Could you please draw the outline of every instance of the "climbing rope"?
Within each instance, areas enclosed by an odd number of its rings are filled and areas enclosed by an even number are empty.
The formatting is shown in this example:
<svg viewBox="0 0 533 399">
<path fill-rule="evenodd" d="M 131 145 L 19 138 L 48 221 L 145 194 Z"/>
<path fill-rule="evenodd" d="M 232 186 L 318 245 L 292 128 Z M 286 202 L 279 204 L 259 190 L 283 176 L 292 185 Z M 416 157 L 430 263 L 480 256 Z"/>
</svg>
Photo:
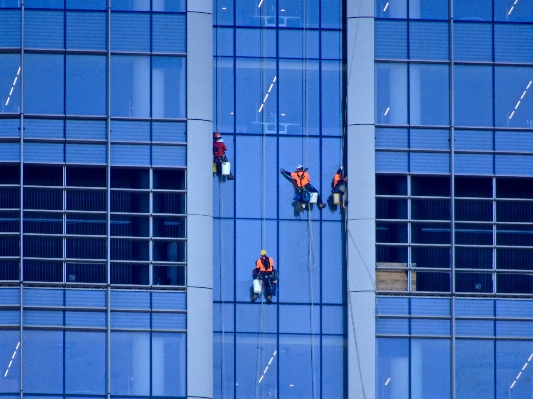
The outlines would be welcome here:
<svg viewBox="0 0 533 399">
<path fill-rule="evenodd" d="M 311 302 L 310 311 L 310 317 L 311 339 L 311 360 L 312 382 L 312 394 L 313 399 L 317 398 L 316 397 L 315 353 L 315 352 L 314 313 L 314 300 L 313 281 L 314 259 L 314 241 L 312 225 L 311 214 L 312 213 L 308 212 L 308 235 L 309 239 L 308 246 L 308 262 L 309 284 L 310 304 Z"/>
</svg>

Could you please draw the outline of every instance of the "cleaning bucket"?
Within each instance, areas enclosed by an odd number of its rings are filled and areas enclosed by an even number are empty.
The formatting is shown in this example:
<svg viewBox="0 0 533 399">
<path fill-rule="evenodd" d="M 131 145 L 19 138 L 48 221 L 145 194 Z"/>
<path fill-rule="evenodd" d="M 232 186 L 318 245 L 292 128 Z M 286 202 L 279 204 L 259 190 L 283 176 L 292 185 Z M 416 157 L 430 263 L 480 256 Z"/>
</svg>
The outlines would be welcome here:
<svg viewBox="0 0 533 399">
<path fill-rule="evenodd" d="M 333 193 L 333 204 L 336 205 L 340 205 L 340 203 L 341 195 L 338 193 Z"/>
<path fill-rule="evenodd" d="M 230 175 L 230 162 L 223 162 L 221 165 L 222 173 L 220 173 L 224 176 L 226 176 Z"/>
<path fill-rule="evenodd" d="M 258 279 L 254 279 L 253 282 L 253 288 L 254 294 L 259 294 L 261 293 L 262 285 L 260 280 Z"/>
<path fill-rule="evenodd" d="M 309 203 L 317 203 L 318 199 L 318 193 L 316 192 L 311 192 L 310 194 Z"/>
<path fill-rule="evenodd" d="M 213 165 L 212 169 L 213 173 L 216 173 L 217 171 L 217 164 L 214 162 L 213 161 Z"/>
</svg>

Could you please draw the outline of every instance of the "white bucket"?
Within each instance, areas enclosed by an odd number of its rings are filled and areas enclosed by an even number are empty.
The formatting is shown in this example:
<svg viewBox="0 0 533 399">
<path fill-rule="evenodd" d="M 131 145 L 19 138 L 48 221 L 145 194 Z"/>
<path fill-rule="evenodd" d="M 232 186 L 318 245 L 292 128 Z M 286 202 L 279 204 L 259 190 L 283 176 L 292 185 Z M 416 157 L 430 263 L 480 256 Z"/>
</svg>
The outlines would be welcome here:
<svg viewBox="0 0 533 399">
<path fill-rule="evenodd" d="M 262 289 L 262 285 L 260 280 L 258 279 L 254 279 L 253 282 L 253 288 L 254 294 L 260 294 Z"/>
<path fill-rule="evenodd" d="M 230 175 L 230 162 L 223 162 L 221 165 L 222 175 L 226 176 Z"/>
<path fill-rule="evenodd" d="M 340 205 L 340 203 L 341 195 L 338 193 L 333 193 L 333 204 L 336 205 Z"/>
<path fill-rule="evenodd" d="M 317 203 L 318 199 L 318 193 L 316 192 L 310 192 L 310 198 L 309 203 Z"/>
</svg>

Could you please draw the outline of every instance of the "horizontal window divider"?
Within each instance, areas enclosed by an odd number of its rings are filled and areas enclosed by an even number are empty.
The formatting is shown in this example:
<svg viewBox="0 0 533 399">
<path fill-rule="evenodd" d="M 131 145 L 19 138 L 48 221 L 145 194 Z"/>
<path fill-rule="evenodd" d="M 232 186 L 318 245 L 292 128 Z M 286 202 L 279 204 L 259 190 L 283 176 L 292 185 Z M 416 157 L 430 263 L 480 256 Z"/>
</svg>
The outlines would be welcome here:
<svg viewBox="0 0 533 399">
<path fill-rule="evenodd" d="M 62 311 L 72 311 L 95 312 L 104 312 L 108 309 L 104 307 L 82 307 L 62 306 L 58 306 L 36 305 L 24 305 L 23 308 L 25 310 L 39 310 Z"/>
<path fill-rule="evenodd" d="M 173 330 L 165 329 L 157 329 L 149 328 L 145 329 L 137 328 L 110 328 L 111 332 L 142 332 L 163 333 L 187 333 L 187 329 L 171 329 Z"/>
<path fill-rule="evenodd" d="M 451 248 L 452 244 L 431 244 L 409 243 L 396 243 L 380 242 L 376 242 L 376 245 L 386 246 L 397 247 L 421 247 L 419 248 L 425 247 L 429 248 L 433 247 L 446 248 Z"/>
<path fill-rule="evenodd" d="M 10 137 L 2 137 L 1 139 L 2 143 L 6 143 L 11 142 L 11 143 L 16 142 L 16 143 L 20 142 L 20 136 L 12 136 Z"/>
<path fill-rule="evenodd" d="M 23 324 L 23 330 L 38 330 L 61 331 L 86 331 L 103 332 L 107 332 L 107 327 L 102 327 L 80 326 L 49 326 L 29 325 Z"/>
<path fill-rule="evenodd" d="M 421 320 L 425 319 L 438 320 L 451 320 L 452 316 L 451 315 L 447 316 L 429 315 L 377 315 L 376 313 L 376 318 L 385 319 L 416 319 Z"/>
<path fill-rule="evenodd" d="M 12 305 L 0 304 L 0 310 L 20 310 L 20 305 Z"/>
<path fill-rule="evenodd" d="M 131 121 L 152 122 L 187 122 L 188 118 L 154 118 L 148 117 L 144 118 L 136 117 L 131 117 L 115 116 L 111 115 L 110 117 L 111 121 Z"/>
<path fill-rule="evenodd" d="M 122 140 L 118 141 L 114 140 L 110 140 L 111 145 L 112 144 L 137 145 L 156 145 L 167 146 L 184 147 L 188 144 L 185 142 L 157 142 L 149 140 L 147 141 L 126 141 Z M 106 140 L 102 142 L 106 143 Z"/>
<path fill-rule="evenodd" d="M 111 313 L 155 313 L 176 314 L 186 314 L 188 310 L 170 310 L 148 309 L 126 308 L 115 308 L 111 307 L 110 309 Z"/>
<path fill-rule="evenodd" d="M 96 215 L 94 216 L 101 215 L 107 215 L 107 211 L 90 211 L 74 210 L 68 209 L 63 211 L 63 212 L 66 216 L 70 216 L 87 215 Z"/>
<path fill-rule="evenodd" d="M 20 328 L 20 324 L 4 324 L 0 322 L 0 329 L 3 330 L 19 330 Z"/>
<path fill-rule="evenodd" d="M 478 154 L 499 155 L 533 155 L 533 151 L 508 151 L 488 150 L 455 150 L 454 153 L 459 154 Z"/>
<path fill-rule="evenodd" d="M 529 67 L 533 66 L 533 63 L 529 62 L 525 62 L 491 61 L 472 61 L 454 60 L 454 65 L 464 65 L 487 66 L 491 66 L 495 67 L 504 66 L 510 66 Z"/>
<path fill-rule="evenodd" d="M 154 56 L 165 56 L 180 57 L 184 57 L 188 56 L 186 52 L 154 52 L 150 51 L 150 52 L 128 51 L 123 51 L 111 50 L 111 56 L 116 55 L 132 55 L 149 56 L 153 55 Z"/>
<path fill-rule="evenodd" d="M 450 149 L 431 149 L 429 148 L 425 149 L 415 148 L 417 149 L 411 148 L 393 148 L 377 147 L 375 152 L 395 152 L 416 153 L 450 153 Z"/>
</svg>

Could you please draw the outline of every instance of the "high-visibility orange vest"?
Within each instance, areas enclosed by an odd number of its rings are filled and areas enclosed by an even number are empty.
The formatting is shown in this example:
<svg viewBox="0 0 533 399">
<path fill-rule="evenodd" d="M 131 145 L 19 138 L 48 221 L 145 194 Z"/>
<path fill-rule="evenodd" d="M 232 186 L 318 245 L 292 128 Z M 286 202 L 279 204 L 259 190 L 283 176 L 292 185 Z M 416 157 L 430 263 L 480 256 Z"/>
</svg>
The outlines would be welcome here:
<svg viewBox="0 0 533 399">
<path fill-rule="evenodd" d="M 342 176 L 338 173 L 334 175 L 333 182 L 333 188 L 336 188 L 337 184 L 342 180 Z"/>
<path fill-rule="evenodd" d="M 266 268 L 263 262 L 263 258 L 259 258 L 256 262 L 256 268 L 259 269 L 260 272 L 272 272 L 274 267 L 274 260 L 265 256 L 265 261 L 268 260 L 268 265 Z"/>
<path fill-rule="evenodd" d="M 298 187 L 303 187 L 310 183 L 310 178 L 308 173 L 304 171 L 295 171 L 297 172 L 293 172 L 290 174 L 292 178 L 296 180 L 296 183 Z"/>
</svg>

